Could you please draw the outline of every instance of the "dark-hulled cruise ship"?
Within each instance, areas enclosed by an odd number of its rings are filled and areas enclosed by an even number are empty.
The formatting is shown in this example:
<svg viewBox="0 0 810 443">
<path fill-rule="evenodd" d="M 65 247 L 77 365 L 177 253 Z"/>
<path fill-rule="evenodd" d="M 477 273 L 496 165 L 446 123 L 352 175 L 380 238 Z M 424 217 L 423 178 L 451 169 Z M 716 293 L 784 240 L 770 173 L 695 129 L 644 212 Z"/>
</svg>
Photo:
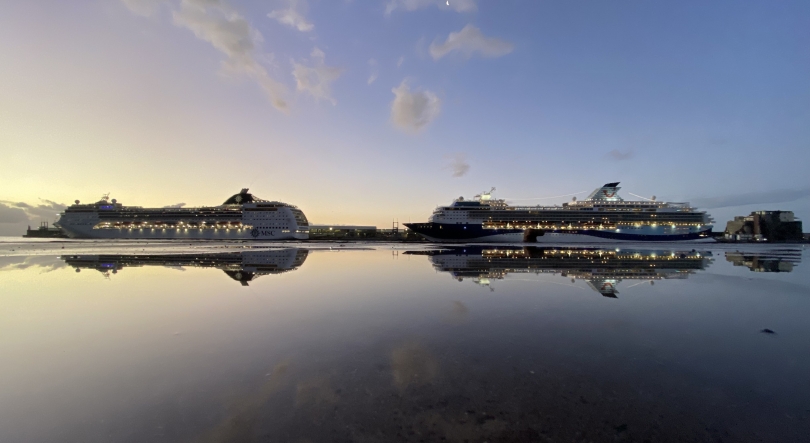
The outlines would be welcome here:
<svg viewBox="0 0 810 443">
<path fill-rule="evenodd" d="M 714 241 L 711 235 L 713 221 L 707 213 L 693 208 L 687 203 L 658 202 L 653 199 L 641 201 L 625 201 L 618 194 L 619 182 L 606 184 L 592 192 L 586 200 L 564 203 L 560 206 L 510 206 L 504 200 L 492 199 L 491 191 L 475 196 L 474 200 L 457 199 L 450 205 L 437 208 L 427 223 L 405 223 L 407 227 L 432 241 L 497 242 L 582 243 L 629 241 Z"/>
</svg>

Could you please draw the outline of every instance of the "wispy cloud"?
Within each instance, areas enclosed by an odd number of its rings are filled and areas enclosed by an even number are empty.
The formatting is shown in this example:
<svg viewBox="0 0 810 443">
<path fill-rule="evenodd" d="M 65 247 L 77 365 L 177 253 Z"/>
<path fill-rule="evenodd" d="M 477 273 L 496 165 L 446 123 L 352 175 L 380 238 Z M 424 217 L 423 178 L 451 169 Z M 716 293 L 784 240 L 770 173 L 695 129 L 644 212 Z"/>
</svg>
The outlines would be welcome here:
<svg viewBox="0 0 810 443">
<path fill-rule="evenodd" d="M 514 51 L 514 45 L 502 39 L 491 37 L 487 37 L 482 33 L 480 29 L 468 23 L 463 29 L 458 32 L 453 32 L 449 34 L 446 40 L 442 43 L 435 41 L 429 46 L 429 52 L 435 61 L 445 56 L 454 51 L 459 51 L 467 57 L 477 53 L 484 57 L 494 58 L 502 56 Z"/>
<path fill-rule="evenodd" d="M 139 15 L 146 16 L 150 16 L 156 13 L 162 3 L 165 3 L 169 0 L 122 0 L 123 3 L 133 12 Z"/>
<path fill-rule="evenodd" d="M 313 66 L 309 67 L 292 61 L 294 67 L 293 74 L 297 84 L 297 90 L 309 93 L 317 99 L 323 99 L 329 101 L 334 105 L 336 101 L 331 95 L 331 83 L 335 81 L 342 73 L 342 69 L 335 67 L 330 67 L 325 64 L 325 53 L 316 47 L 311 54 L 311 59 Z"/>
<path fill-rule="evenodd" d="M 433 6 L 437 7 L 441 9 L 450 10 L 458 12 L 473 12 L 477 11 L 477 7 L 476 0 L 391 0 L 386 4 L 385 15 L 389 16 L 396 10 L 413 11 Z"/>
<path fill-rule="evenodd" d="M 448 156 L 449 164 L 448 166 L 452 173 L 452 177 L 462 177 L 469 171 L 470 167 L 466 154 L 462 153 L 455 153 Z"/>
<path fill-rule="evenodd" d="M 441 100 L 433 92 L 426 90 L 421 90 L 411 91 L 407 79 L 401 82 L 400 85 L 392 89 L 395 97 L 391 105 L 391 120 L 398 127 L 409 132 L 417 132 L 421 130 L 434 120 L 439 115 L 441 108 Z"/>
<path fill-rule="evenodd" d="M 305 0 L 288 0 L 288 7 L 284 9 L 275 10 L 268 14 L 268 17 L 276 20 L 280 23 L 290 26 L 297 29 L 302 32 L 312 31 L 315 27 L 312 23 L 307 21 L 305 16 L 307 9 L 307 5 Z"/>
<path fill-rule="evenodd" d="M 742 193 L 738 194 L 715 197 L 705 197 L 692 199 L 691 202 L 694 206 L 704 208 L 719 208 L 741 206 L 757 204 L 766 204 L 785 203 L 795 201 L 810 196 L 810 188 L 803 188 L 799 189 L 788 189 Z"/>
<path fill-rule="evenodd" d="M 370 85 L 375 82 L 378 77 L 378 73 L 377 62 L 375 59 L 371 59 L 367 62 L 371 68 L 371 73 L 367 81 L 367 84 Z"/>
<path fill-rule="evenodd" d="M 628 160 L 634 157 L 635 153 L 631 148 L 626 151 L 621 151 L 617 149 L 613 149 L 606 154 L 606 158 L 613 160 L 618 161 Z"/>
<path fill-rule="evenodd" d="M 180 0 L 179 7 L 172 11 L 173 20 L 175 25 L 189 29 L 200 39 L 209 43 L 227 57 L 223 62 L 223 71 L 245 75 L 257 82 L 277 109 L 286 112 L 288 108 L 286 100 L 287 88 L 270 76 L 267 70 L 260 61 L 271 57 L 271 54 L 262 54 L 259 49 L 263 39 L 260 33 L 225 0 Z M 156 0 L 122 0 L 134 12 L 142 15 L 155 13 L 160 2 Z M 163 3 L 175 5 L 173 1 L 167 0 Z"/>
<path fill-rule="evenodd" d="M 405 60 L 405 58 L 404 56 L 400 56 L 396 64 L 397 68 L 401 67 L 403 64 Z"/>
</svg>

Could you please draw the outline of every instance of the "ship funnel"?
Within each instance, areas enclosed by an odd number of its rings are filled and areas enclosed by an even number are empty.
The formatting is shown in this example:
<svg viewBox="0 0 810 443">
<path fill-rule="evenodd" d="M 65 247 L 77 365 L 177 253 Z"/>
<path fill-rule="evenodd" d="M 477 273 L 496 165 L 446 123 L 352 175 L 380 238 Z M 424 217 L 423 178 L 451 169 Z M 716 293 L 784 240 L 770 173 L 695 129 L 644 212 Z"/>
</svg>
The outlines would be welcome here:
<svg viewBox="0 0 810 443">
<path fill-rule="evenodd" d="M 602 201 L 623 201 L 623 199 L 618 196 L 618 190 L 622 188 L 619 187 L 619 182 L 615 182 L 611 183 L 608 183 L 592 192 L 586 200 L 595 201 L 593 200 Z"/>
<path fill-rule="evenodd" d="M 489 192 L 483 192 L 480 194 L 474 196 L 474 198 L 478 199 L 480 201 L 488 201 L 492 198 L 491 194 L 495 191 L 496 187 L 492 187 Z"/>
</svg>

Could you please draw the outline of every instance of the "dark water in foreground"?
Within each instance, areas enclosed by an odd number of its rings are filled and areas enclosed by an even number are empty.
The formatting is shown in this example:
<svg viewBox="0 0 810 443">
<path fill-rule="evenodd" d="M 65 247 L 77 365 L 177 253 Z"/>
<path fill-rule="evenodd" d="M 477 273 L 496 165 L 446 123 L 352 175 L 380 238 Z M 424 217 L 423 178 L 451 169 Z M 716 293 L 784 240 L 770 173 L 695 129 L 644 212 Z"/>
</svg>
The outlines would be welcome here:
<svg viewBox="0 0 810 443">
<path fill-rule="evenodd" d="M 187 442 L 590 441 L 750 441 L 797 442 L 810 440 L 810 280 L 808 252 L 800 247 L 752 248 L 739 252 L 717 246 L 678 246 L 647 250 L 621 244 L 620 249 L 541 249 L 516 247 L 406 248 L 394 246 L 318 245 L 315 249 L 222 247 L 217 244 L 181 248 L 123 245 L 98 249 L 93 244 L 45 243 L 24 246 L 0 244 L 0 442 Z"/>
</svg>

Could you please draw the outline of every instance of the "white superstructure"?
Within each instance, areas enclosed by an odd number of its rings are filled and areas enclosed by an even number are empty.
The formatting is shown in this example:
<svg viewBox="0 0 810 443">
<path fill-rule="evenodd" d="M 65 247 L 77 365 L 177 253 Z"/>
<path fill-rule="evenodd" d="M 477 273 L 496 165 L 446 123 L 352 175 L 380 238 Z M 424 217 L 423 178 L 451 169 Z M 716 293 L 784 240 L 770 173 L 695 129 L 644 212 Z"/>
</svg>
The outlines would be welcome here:
<svg viewBox="0 0 810 443">
<path fill-rule="evenodd" d="M 303 212 L 295 206 L 280 202 L 263 200 L 253 196 L 246 187 L 219 206 L 188 208 L 176 207 L 148 208 L 125 206 L 105 195 L 101 200 L 90 204 L 82 204 L 77 200 L 75 204 L 67 208 L 55 225 L 71 238 L 152 239 L 264 240 L 308 239 L 309 224 Z"/>
</svg>

